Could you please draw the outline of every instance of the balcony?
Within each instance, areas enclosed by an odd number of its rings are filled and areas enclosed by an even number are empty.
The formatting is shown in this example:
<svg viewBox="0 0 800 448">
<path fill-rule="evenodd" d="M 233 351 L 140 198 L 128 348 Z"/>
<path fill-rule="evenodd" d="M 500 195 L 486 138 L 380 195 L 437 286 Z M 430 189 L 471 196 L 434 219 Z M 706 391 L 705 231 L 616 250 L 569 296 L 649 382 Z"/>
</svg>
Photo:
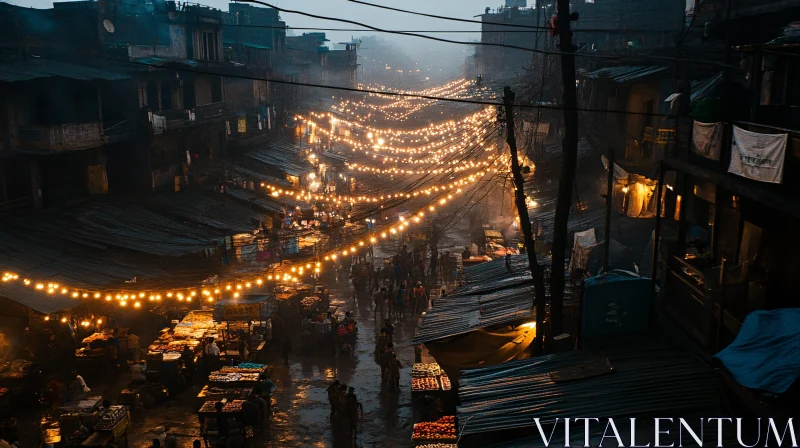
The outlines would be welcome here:
<svg viewBox="0 0 800 448">
<path fill-rule="evenodd" d="M 230 114 L 228 102 L 214 102 L 216 103 L 205 104 L 189 110 L 165 110 L 151 115 L 149 119 L 151 128 L 151 133 L 158 135 L 168 131 L 181 130 L 197 124 L 206 124 L 210 121 L 227 119 Z"/>
<path fill-rule="evenodd" d="M 99 121 L 92 123 L 76 123 L 48 126 L 30 126 L 20 127 L 18 133 L 19 147 L 24 150 L 47 151 L 57 151 L 80 150 L 101 146 L 107 142 L 103 134 L 102 125 Z"/>
</svg>

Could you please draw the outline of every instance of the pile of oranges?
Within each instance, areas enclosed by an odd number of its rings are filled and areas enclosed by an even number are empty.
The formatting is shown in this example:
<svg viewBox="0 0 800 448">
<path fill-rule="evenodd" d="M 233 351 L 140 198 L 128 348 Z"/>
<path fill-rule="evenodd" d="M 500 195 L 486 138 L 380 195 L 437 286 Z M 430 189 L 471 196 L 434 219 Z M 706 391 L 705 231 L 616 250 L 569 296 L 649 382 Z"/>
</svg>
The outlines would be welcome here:
<svg viewBox="0 0 800 448">
<path fill-rule="evenodd" d="M 423 422 L 414 425 L 414 431 L 412 437 L 415 440 L 453 440 L 457 438 L 454 416 L 445 416 L 434 422 Z"/>
</svg>

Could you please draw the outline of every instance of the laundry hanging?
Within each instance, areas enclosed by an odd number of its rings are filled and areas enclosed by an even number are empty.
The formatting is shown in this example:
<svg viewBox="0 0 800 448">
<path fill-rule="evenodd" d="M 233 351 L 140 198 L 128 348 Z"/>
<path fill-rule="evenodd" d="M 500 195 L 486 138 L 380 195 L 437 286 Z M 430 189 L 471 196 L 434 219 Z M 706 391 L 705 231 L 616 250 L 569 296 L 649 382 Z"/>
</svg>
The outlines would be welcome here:
<svg viewBox="0 0 800 448">
<path fill-rule="evenodd" d="M 749 131 L 733 126 L 733 140 L 731 148 L 731 159 L 728 171 L 734 174 L 762 182 L 775 183 L 782 183 L 785 154 L 788 140 L 788 134 L 763 134 Z"/>
<path fill-rule="evenodd" d="M 709 159 L 719 161 L 720 157 L 722 145 L 723 127 L 723 123 L 703 123 L 698 121 L 694 121 L 693 134 L 693 143 L 692 148 L 695 153 Z"/>
</svg>

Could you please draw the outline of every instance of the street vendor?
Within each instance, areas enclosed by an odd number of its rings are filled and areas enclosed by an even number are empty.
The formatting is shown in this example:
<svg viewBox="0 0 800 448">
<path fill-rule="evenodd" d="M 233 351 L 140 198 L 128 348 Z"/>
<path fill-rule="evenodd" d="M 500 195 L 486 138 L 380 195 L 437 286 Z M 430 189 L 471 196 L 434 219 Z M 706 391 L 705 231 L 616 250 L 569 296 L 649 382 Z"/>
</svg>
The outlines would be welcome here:
<svg viewBox="0 0 800 448">
<path fill-rule="evenodd" d="M 69 387 L 70 399 L 69 401 L 72 401 L 80 399 L 86 396 L 91 390 L 87 385 L 82 376 L 75 371 L 73 371 L 71 377 L 72 375 L 72 380 Z"/>
</svg>

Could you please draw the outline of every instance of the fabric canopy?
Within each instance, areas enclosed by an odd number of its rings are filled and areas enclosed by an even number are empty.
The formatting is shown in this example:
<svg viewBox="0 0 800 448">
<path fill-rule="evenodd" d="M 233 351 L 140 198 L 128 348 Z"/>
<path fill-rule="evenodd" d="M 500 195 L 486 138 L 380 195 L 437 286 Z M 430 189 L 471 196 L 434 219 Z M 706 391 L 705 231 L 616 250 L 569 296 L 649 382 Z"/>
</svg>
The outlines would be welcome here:
<svg viewBox="0 0 800 448">
<path fill-rule="evenodd" d="M 447 370 L 449 375 L 451 369 L 467 369 L 497 365 L 510 361 L 526 351 L 536 336 L 536 329 L 529 326 L 515 327 L 508 326 L 501 329 L 492 331 L 482 329 L 474 331 L 460 337 L 425 344 L 431 354 L 441 366 Z"/>
<path fill-rule="evenodd" d="M 719 359 L 738 383 L 747 388 L 779 394 L 787 391 L 795 382 L 800 375 L 800 308 L 787 308 L 768 311 L 755 311 L 747 316 L 734 342 L 717 354 L 714 358 Z"/>
</svg>

